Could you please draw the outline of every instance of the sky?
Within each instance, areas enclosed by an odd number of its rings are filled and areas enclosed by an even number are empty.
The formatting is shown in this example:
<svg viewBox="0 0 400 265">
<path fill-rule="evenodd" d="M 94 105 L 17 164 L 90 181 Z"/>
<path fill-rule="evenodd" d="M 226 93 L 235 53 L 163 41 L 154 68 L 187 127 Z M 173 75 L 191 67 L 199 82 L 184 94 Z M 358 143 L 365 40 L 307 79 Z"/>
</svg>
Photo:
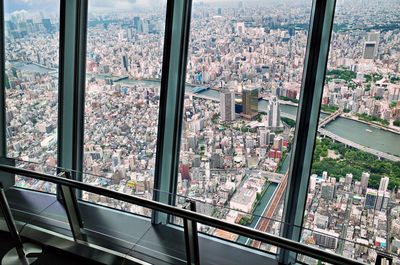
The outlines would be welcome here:
<svg viewBox="0 0 400 265">
<path fill-rule="evenodd" d="M 59 13 L 59 0 L 5 0 L 4 2 L 5 14 L 8 15 L 16 13 L 20 13 L 24 11 L 31 13 L 38 13 L 42 12 L 44 14 L 50 14 Z"/>
<path fill-rule="evenodd" d="M 139 9 L 151 7 L 155 8 L 158 4 L 161 8 L 162 3 L 166 3 L 166 0 L 89 0 L 89 5 L 90 11 L 96 12 L 113 11 L 130 11 L 135 9 Z M 59 13 L 59 4 L 60 0 L 5 0 L 5 13 L 9 15 L 16 12 L 18 13 L 24 10 L 30 13 L 35 13 L 52 14 Z"/>
</svg>

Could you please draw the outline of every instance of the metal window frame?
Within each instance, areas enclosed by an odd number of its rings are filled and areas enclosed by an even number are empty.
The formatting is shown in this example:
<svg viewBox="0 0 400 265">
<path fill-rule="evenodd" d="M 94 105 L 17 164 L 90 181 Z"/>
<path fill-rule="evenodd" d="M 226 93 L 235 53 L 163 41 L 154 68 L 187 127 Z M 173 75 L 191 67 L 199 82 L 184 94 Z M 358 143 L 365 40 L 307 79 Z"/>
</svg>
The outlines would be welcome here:
<svg viewBox="0 0 400 265">
<path fill-rule="evenodd" d="M 60 27 L 59 68 L 58 128 L 57 165 L 61 168 L 73 169 L 72 178 L 81 180 L 83 176 L 75 174 L 75 171 L 82 172 L 83 160 L 84 113 L 85 88 L 86 54 L 87 0 L 60 0 Z"/>
<path fill-rule="evenodd" d="M 306 53 L 303 74 L 299 106 L 297 114 L 296 131 L 293 146 L 293 154 L 291 158 L 288 179 L 288 183 L 284 205 L 284 215 L 281 233 L 283 237 L 297 241 L 300 241 L 305 207 L 315 143 L 319 118 L 327 64 L 335 10 L 336 0 L 313 0 Z M 287 250 L 282 250 L 279 255 L 279 261 L 285 264 L 292 264 L 296 262 L 298 254 Z"/>
<path fill-rule="evenodd" d="M 183 104 L 185 92 L 186 65 L 187 61 L 192 0 L 168 0 L 167 4 L 164 48 L 161 83 L 160 102 L 157 139 L 157 144 L 155 174 L 153 200 L 171 205 L 175 205 L 175 197 L 170 194 L 176 194 L 177 180 L 179 160 L 181 130 L 183 121 Z M 169 223 L 169 216 L 160 212 L 153 212 L 152 217 L 153 223 Z"/>
<path fill-rule="evenodd" d="M 0 156 L 5 158 L 7 154 L 6 133 L 6 104 L 5 100 L 6 96 L 5 79 L 5 32 L 4 9 L 4 0 L 0 0 Z"/>
</svg>

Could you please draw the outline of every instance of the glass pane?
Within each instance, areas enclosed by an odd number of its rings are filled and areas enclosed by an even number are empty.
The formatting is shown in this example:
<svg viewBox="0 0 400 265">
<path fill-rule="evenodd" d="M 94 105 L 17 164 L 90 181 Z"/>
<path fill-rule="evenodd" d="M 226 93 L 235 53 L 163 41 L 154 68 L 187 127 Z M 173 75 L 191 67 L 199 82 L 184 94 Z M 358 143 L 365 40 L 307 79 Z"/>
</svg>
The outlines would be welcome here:
<svg viewBox="0 0 400 265">
<path fill-rule="evenodd" d="M 23 235 L 24 229 L 33 225 L 70 236 L 71 234 L 67 215 L 61 202 L 57 199 L 56 195 L 47 193 L 21 189 L 10 189 L 6 191 L 6 197 L 11 210 L 19 232 Z"/>
<path fill-rule="evenodd" d="M 311 1 L 288 1 L 284 3 L 269 1 L 240 1 L 234 2 L 212 1 L 194 1 L 192 15 L 186 89 L 178 185 L 178 193 L 201 202 L 206 206 L 197 210 L 208 215 L 271 233 L 279 234 L 283 200 L 286 188 L 286 174 L 288 170 L 302 76 L 304 58 L 306 47 L 311 6 Z M 272 252 L 276 250 L 245 238 L 202 227 L 202 231 L 213 235 Z"/>
<path fill-rule="evenodd" d="M 57 164 L 57 124 L 58 102 L 58 78 L 59 56 L 59 0 L 37 1 L 18 1 L 4 0 L 5 14 L 5 82 L 6 92 L 7 156 L 31 162 L 40 163 L 51 167 Z M 16 185 L 46 191 L 44 183 L 34 180 L 29 180 L 17 177 Z"/>
<path fill-rule="evenodd" d="M 16 182 L 15 186 L 27 189 L 31 189 L 48 193 L 56 193 L 56 185 L 52 183 L 44 181 L 40 181 L 33 178 L 26 177 L 17 175 L 16 178 Z M 39 163 L 20 160 L 19 158 L 15 160 L 16 167 L 41 173 L 56 175 L 57 173 L 57 168 L 44 163 Z"/>
<path fill-rule="evenodd" d="M 162 225 L 158 226 L 152 224 L 150 219 L 137 216 L 132 216 L 129 212 L 138 212 L 139 207 L 142 212 L 151 213 L 151 209 L 142 207 L 108 197 L 88 192 L 78 191 L 88 197 L 83 199 L 96 202 L 97 203 L 79 202 L 79 210 L 81 214 L 84 229 L 82 230 L 90 243 L 94 243 L 101 246 L 124 253 L 129 257 L 135 257 L 155 265 L 160 262 L 168 264 L 186 264 L 186 258 L 184 237 L 182 231 L 169 226 Z M 171 244 L 171 238 L 175 241 Z"/>
<path fill-rule="evenodd" d="M 166 0 L 158 1 L 109 1 L 89 0 L 89 17 L 87 33 L 87 77 L 85 103 L 84 171 L 108 178 L 107 188 L 151 199 L 154 180 L 155 156 L 157 136 L 159 102 L 166 6 Z M 87 174 L 84 181 L 88 183 L 95 183 L 97 178 L 92 178 Z M 141 214 L 145 214 L 149 211 L 137 210 Z"/>
<path fill-rule="evenodd" d="M 400 210 L 398 188 L 400 184 L 400 103 L 399 99 L 400 83 L 400 63 L 398 49 L 400 30 L 398 22 L 400 6 L 400 1 L 394 0 L 379 4 L 372 1 L 338 1 L 336 11 L 325 85 L 322 100 L 322 109 L 311 173 L 304 221 L 303 242 L 370 264 L 374 264 L 378 252 L 387 252 L 398 255 L 400 236 L 398 226 L 400 222 L 399 214 Z"/>
<path fill-rule="evenodd" d="M 269 206 L 259 207 L 252 212 L 247 212 L 236 208 L 232 208 L 228 206 L 222 206 L 209 203 L 191 198 L 178 195 L 176 196 L 178 207 L 190 210 L 190 203 L 194 203 L 196 212 L 218 218 L 222 218 L 229 222 L 233 222 L 250 227 L 256 227 L 261 225 L 274 226 L 269 229 L 270 232 L 280 228 L 281 223 L 281 216 L 277 215 L 269 219 L 263 216 L 263 214 L 260 210 Z M 259 242 L 250 238 L 226 231 L 205 225 L 198 224 L 198 232 L 203 234 L 212 235 L 226 241 L 232 241 L 245 246 L 250 246 L 261 249 L 267 252 L 275 254 L 277 253 L 277 247 Z M 271 183 L 265 192 L 269 194 L 264 196 L 260 204 L 267 203 L 271 198 L 272 194 L 275 190 L 277 185 L 276 183 Z M 183 226 L 183 218 L 173 218 L 173 223 L 177 225 Z"/>
</svg>

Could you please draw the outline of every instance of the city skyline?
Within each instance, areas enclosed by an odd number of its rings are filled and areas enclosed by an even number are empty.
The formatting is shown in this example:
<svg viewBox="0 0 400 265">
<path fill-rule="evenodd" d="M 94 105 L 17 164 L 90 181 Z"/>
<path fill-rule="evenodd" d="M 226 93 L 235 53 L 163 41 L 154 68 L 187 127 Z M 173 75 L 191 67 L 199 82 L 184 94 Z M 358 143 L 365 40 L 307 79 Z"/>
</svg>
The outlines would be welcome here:
<svg viewBox="0 0 400 265">
<path fill-rule="evenodd" d="M 303 62 L 307 43 L 310 6 L 294 4 L 289 13 L 286 5 L 276 5 L 272 11 L 259 10 L 252 5 L 221 7 L 194 1 L 185 93 L 177 194 L 198 200 L 200 212 L 237 223 L 279 234 L 282 213 L 286 174 L 289 166 L 298 102 L 300 98 Z M 385 18 L 370 15 L 376 12 L 377 4 L 369 2 L 364 11 L 366 15 L 358 19 L 367 24 L 359 25 L 349 13 L 353 8 L 337 10 L 322 101 L 321 114 L 304 219 L 304 242 L 336 251 L 344 255 L 370 262 L 376 253 L 374 249 L 384 249 L 388 246 L 398 249 L 396 240 L 386 242 L 387 230 L 398 230 L 385 227 L 399 219 L 390 207 L 398 201 L 394 188 L 400 180 L 396 174 L 400 156 L 396 149 L 399 144 L 399 126 L 394 125 L 400 117 L 399 90 L 399 29 L 393 26 L 397 6 L 389 8 L 390 3 L 382 4 L 379 10 L 388 12 Z M 165 10 L 152 8 L 103 21 L 101 16 L 89 20 L 86 65 L 87 75 L 85 105 L 84 171 L 90 172 L 83 179 L 89 183 L 151 199 L 153 194 L 159 103 L 164 34 Z M 6 22 L 7 124 L 7 138 L 10 156 L 51 166 L 57 166 L 57 140 L 58 34 L 57 22 L 45 15 L 35 22 L 23 17 Z M 107 201 L 84 194 L 84 199 L 145 215 L 150 213 L 138 207 Z M 31 180 L 19 179 L 18 185 L 48 191 L 53 188 Z M 353 132 L 375 140 L 368 143 L 349 135 Z M 370 250 L 351 246 L 346 240 L 367 244 Z M 217 230 L 202 225 L 202 232 L 219 235 Z M 97 5 L 89 5 L 89 12 L 95 14 L 102 1 Z M 130 5 L 140 5 L 140 1 L 123 1 Z M 376 224 L 369 222 L 375 217 L 383 221 Z M 249 244 L 245 239 L 235 238 L 238 243 Z M 263 249 L 274 252 L 273 247 L 261 245 Z M 266 224 L 261 221 L 273 217 L 274 221 Z M 353 163 L 353 168 L 345 167 L 342 163 Z M 365 242 L 366 234 L 374 240 Z M 229 89 L 229 96 L 223 94 L 224 89 Z M 376 159 L 380 154 L 388 160 Z M 177 205 L 185 201 L 178 198 Z"/>
</svg>

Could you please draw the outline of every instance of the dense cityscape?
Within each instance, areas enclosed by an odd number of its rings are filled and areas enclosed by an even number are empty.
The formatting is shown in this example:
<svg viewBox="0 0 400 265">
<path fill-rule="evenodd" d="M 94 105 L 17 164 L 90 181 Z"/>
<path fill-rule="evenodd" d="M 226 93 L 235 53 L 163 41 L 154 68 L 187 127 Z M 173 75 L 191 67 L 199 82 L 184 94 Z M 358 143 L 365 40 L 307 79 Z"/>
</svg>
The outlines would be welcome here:
<svg viewBox="0 0 400 265">
<path fill-rule="evenodd" d="M 192 15 L 177 192 L 177 204 L 183 208 L 187 197 L 196 200 L 199 212 L 279 235 L 298 103 L 299 102 L 311 7 L 311 2 L 279 3 L 259 1 L 228 2 L 194 1 Z M 400 1 L 393 0 L 385 2 L 363 1 L 338 1 L 330 49 L 317 138 L 303 224 L 302 242 L 368 263 L 374 263 L 378 252 L 389 252 L 394 258 L 394 264 L 400 264 L 400 80 Z M 117 13 L 100 9 L 90 3 L 87 36 L 84 154 L 84 182 L 151 199 L 153 192 L 160 94 L 166 3 L 161 0 L 161 6 L 143 6 Z M 5 15 L 7 135 L 8 156 L 21 160 L 20 166 L 53 173 L 57 163 L 57 138 L 59 39 L 59 16 L 55 14 L 35 14 L 24 11 L 16 11 Z M 273 252 L 277 251 L 276 247 L 260 244 L 221 230 L 202 226 L 202 232 Z M 82 194 L 84 199 L 147 216 L 151 214 L 149 210 L 99 197 L 93 194 Z M 17 178 L 18 186 L 55 193 L 55 187 L 32 179 Z M 299 256 L 306 264 L 318 264 L 317 260 Z"/>
</svg>

